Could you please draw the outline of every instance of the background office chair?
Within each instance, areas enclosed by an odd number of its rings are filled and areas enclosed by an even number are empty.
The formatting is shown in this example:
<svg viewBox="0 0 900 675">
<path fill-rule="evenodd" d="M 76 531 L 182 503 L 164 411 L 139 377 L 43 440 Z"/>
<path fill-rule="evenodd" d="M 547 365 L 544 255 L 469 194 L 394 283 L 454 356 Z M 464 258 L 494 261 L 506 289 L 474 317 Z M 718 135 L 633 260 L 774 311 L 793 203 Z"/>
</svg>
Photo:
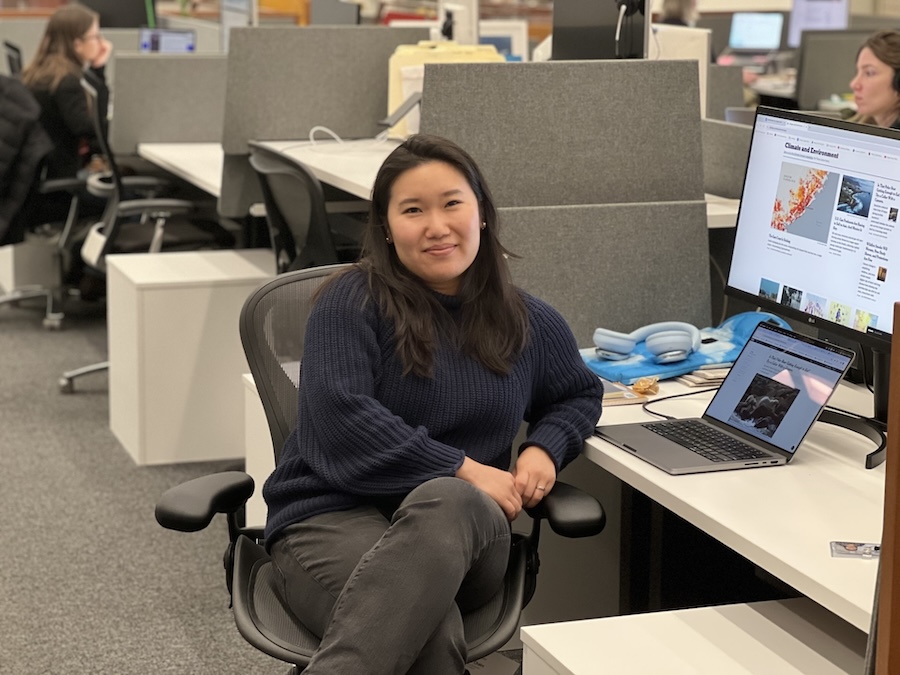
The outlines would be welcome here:
<svg viewBox="0 0 900 675">
<path fill-rule="evenodd" d="M 19 46 L 7 40 L 3 40 L 3 44 L 8 66 L 9 75 L 13 77 L 20 77 L 23 69 L 23 61 L 22 52 Z"/>
<path fill-rule="evenodd" d="M 156 519 L 165 528 L 189 532 L 204 529 L 216 513 L 226 513 L 230 540 L 225 556 L 226 582 L 232 599 L 235 622 L 243 637 L 262 652 L 296 666 L 292 673 L 301 671 L 318 646 L 318 638 L 293 616 L 281 598 L 276 576 L 263 545 L 261 530 L 241 526 L 242 508 L 254 491 L 253 478 L 242 472 L 226 472 L 198 478 L 167 490 L 156 505 Z M 296 423 L 300 363 L 303 353 L 305 329 L 313 294 L 329 274 L 348 266 L 336 265 L 286 273 L 263 285 L 246 300 L 239 322 L 243 346 L 267 417 L 277 462 L 282 446 Z M 584 537 L 600 533 L 605 523 L 605 513 L 596 499 L 569 485 L 558 482 L 538 507 L 528 511 L 533 520 L 530 535 L 515 534 L 504 586 L 487 605 L 463 617 L 470 661 L 477 660 L 499 649 L 515 634 L 522 609 L 533 596 L 539 564 L 537 552 L 541 519 L 547 519 L 555 532 L 568 537 Z"/>
<path fill-rule="evenodd" d="M 361 223 L 345 215 L 329 216 L 322 184 L 303 164 L 255 143 L 250 143 L 250 163 L 260 179 L 266 211 L 266 217 L 272 245 L 275 252 L 278 273 L 317 266 L 356 261 L 360 253 Z M 339 223 L 345 226 L 339 229 Z"/>
<path fill-rule="evenodd" d="M 194 203 L 186 200 L 156 197 L 126 199 L 127 191 L 144 191 L 152 194 L 166 183 L 153 177 L 133 177 L 123 178 L 107 142 L 104 126 L 97 103 L 98 91 L 85 77 L 81 84 L 92 100 L 93 120 L 98 142 L 110 168 L 109 174 L 94 174 L 87 179 L 87 190 L 107 200 L 101 219 L 90 227 L 80 249 L 81 258 L 86 265 L 96 272 L 105 273 L 105 256 L 111 253 L 130 253 L 232 248 L 235 244 L 234 236 L 216 222 L 195 218 L 175 217 L 193 215 L 198 210 Z M 108 360 L 64 372 L 59 381 L 60 391 L 71 394 L 74 390 L 74 380 L 84 375 L 108 370 Z"/>
</svg>

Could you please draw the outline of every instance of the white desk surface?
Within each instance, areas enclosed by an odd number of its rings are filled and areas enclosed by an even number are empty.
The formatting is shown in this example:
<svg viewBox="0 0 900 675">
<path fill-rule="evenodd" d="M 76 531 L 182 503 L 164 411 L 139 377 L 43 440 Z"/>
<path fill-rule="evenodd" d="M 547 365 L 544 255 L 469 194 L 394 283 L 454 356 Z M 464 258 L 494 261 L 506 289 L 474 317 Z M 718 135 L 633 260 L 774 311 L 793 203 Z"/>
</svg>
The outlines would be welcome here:
<svg viewBox="0 0 900 675">
<path fill-rule="evenodd" d="M 372 187 L 379 168 L 388 154 L 401 143 L 397 140 L 378 141 L 373 139 L 338 142 L 332 141 L 319 141 L 314 145 L 307 141 L 294 140 L 260 142 L 263 146 L 283 153 L 303 163 L 323 182 L 366 200 L 370 199 Z M 138 145 L 138 155 L 215 196 L 220 194 L 224 156 L 220 143 L 143 143 Z M 710 229 L 735 227 L 739 201 L 707 194 L 707 224 Z"/>
<path fill-rule="evenodd" d="M 220 196 L 224 158 L 225 157 L 220 143 L 140 143 L 137 148 L 138 155 L 216 197 Z"/>
<path fill-rule="evenodd" d="M 864 467 L 865 456 L 875 448 L 872 442 L 852 432 L 830 424 L 816 423 L 789 465 L 680 476 L 672 476 L 594 436 L 585 443 L 584 453 L 589 459 L 671 511 L 675 513 L 863 631 L 869 631 L 877 569 L 876 560 L 831 557 L 829 543 L 833 540 L 877 542 L 881 539 L 884 484 L 884 465 L 868 471 Z M 868 415 L 872 415 L 872 396 L 863 387 L 842 384 L 830 403 L 837 407 Z M 699 416 L 711 393 L 659 403 L 656 408 L 675 417 Z M 635 405 L 611 407 L 604 411 L 600 423 L 617 423 L 654 419 Z M 680 385 L 665 383 L 663 394 L 688 390 Z"/>
<path fill-rule="evenodd" d="M 809 600 L 798 599 L 649 613 L 522 627 L 521 635 L 524 648 L 523 675 L 593 675 L 597 673 L 627 673 L 631 675 L 742 675 L 776 674 L 834 675 L 863 673 L 866 636 Z"/>
</svg>

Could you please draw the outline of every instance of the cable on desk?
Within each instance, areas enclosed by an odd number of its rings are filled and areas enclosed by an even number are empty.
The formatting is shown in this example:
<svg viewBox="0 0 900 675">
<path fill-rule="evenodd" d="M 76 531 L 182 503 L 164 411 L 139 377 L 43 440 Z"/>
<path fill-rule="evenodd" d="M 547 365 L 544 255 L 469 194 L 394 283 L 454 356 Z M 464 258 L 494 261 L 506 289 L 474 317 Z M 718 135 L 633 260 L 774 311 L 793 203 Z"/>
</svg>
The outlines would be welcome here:
<svg viewBox="0 0 900 675">
<path fill-rule="evenodd" d="M 715 391 L 719 387 L 711 387 L 708 388 L 671 395 L 647 401 L 642 404 L 642 409 L 647 413 L 666 419 L 675 419 L 674 416 L 667 415 L 663 413 L 653 411 L 649 409 L 649 405 L 665 401 L 676 398 L 684 397 Z"/>
<path fill-rule="evenodd" d="M 309 134 L 309 143 L 313 151 L 317 151 L 317 146 L 320 142 L 316 140 L 315 136 L 318 131 L 330 135 L 332 139 L 339 144 L 344 144 L 345 142 L 337 133 L 327 127 L 320 125 L 316 125 L 311 128 Z M 373 147 L 380 145 L 387 141 L 389 137 L 389 129 L 385 129 L 377 134 L 372 141 L 370 145 Z M 358 150 L 365 149 L 356 144 L 353 149 Z M 326 144 L 327 148 L 332 149 L 336 146 Z M 282 149 L 283 151 L 290 148 Z"/>
</svg>

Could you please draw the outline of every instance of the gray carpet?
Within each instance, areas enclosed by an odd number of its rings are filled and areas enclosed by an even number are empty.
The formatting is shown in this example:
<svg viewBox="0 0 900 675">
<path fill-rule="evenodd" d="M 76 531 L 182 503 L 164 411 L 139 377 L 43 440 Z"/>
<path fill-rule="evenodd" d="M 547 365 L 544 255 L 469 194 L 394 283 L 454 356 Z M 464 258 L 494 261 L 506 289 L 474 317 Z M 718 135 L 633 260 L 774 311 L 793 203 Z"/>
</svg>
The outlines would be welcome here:
<svg viewBox="0 0 900 675">
<path fill-rule="evenodd" d="M 233 624 L 220 560 L 228 537 L 221 517 L 203 533 L 183 534 L 163 530 L 153 519 L 154 500 L 168 487 L 211 471 L 240 468 L 232 462 L 137 468 L 108 428 L 108 377 L 98 373 L 77 381 L 74 395 L 59 394 L 58 381 L 61 372 L 106 358 L 105 308 L 102 304 L 74 303 L 67 308 L 66 328 L 59 333 L 42 329 L 40 308 L 0 306 L 0 484 L 3 545 L 0 555 L 0 675 L 61 674 L 120 675 L 158 673 L 201 674 L 284 674 L 288 667 L 245 644 Z M 520 661 L 521 652 L 505 654 Z"/>
</svg>

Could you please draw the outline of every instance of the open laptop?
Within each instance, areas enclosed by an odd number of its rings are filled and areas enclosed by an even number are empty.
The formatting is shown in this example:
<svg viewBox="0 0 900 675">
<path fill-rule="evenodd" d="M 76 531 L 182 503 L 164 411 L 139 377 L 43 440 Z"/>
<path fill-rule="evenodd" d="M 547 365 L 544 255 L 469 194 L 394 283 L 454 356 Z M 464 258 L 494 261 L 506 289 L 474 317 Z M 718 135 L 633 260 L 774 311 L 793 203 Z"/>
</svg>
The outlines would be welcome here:
<svg viewBox="0 0 900 675">
<path fill-rule="evenodd" d="M 140 28 L 139 33 L 139 52 L 146 53 L 183 54 L 194 53 L 196 49 L 196 32 L 192 29 L 178 29 Z"/>
<path fill-rule="evenodd" d="M 793 457 L 796 450 L 820 414 L 853 361 L 853 351 L 764 322 L 757 326 L 708 406 L 701 418 L 597 426 L 595 435 L 674 475 L 787 464 Z"/>
</svg>

